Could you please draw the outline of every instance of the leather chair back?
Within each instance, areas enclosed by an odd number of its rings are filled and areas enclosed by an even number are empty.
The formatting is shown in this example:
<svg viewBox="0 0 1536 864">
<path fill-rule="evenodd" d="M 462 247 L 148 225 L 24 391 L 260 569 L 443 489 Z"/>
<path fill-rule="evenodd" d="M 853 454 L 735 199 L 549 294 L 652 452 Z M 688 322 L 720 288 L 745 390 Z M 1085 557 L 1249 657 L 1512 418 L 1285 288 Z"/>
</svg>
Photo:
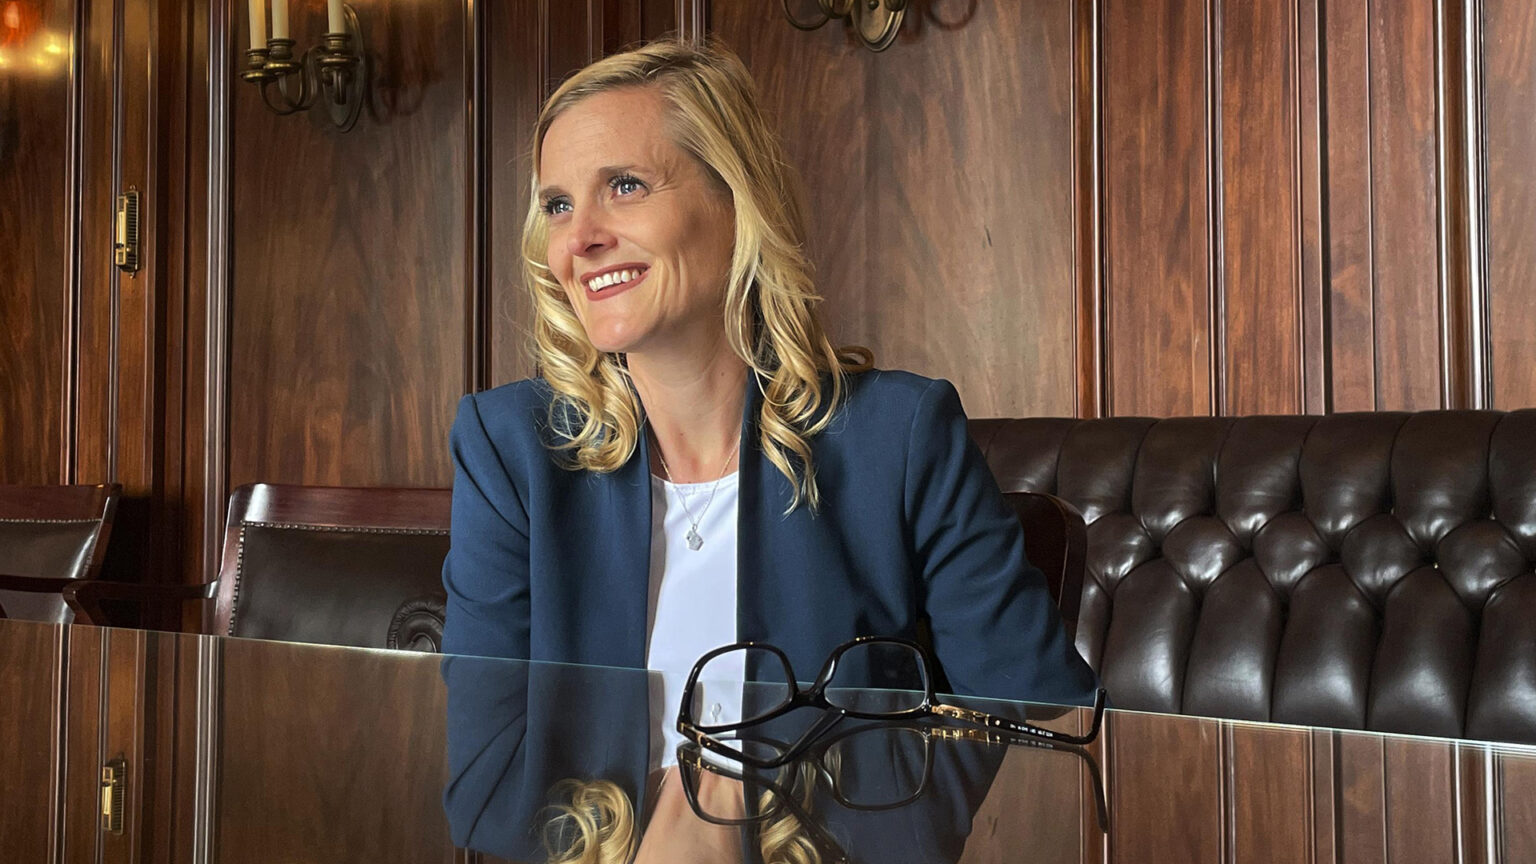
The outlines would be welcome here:
<svg viewBox="0 0 1536 864">
<path fill-rule="evenodd" d="M 440 643 L 444 596 L 440 573 L 449 545 L 450 490 L 442 489 L 347 488 L 254 484 L 240 487 L 232 494 L 211 631 L 220 635 L 376 648 L 397 647 L 436 651 Z"/>
<path fill-rule="evenodd" d="M 1097 671 L 1120 708 L 1536 744 L 1536 409 L 1514 412 L 1450 411 L 1235 418 L 977 420 L 970 427 L 1004 490 L 1051 492 L 1080 509 L 1087 523 L 1087 559 L 1076 647 Z"/>
<path fill-rule="evenodd" d="M 1079 612 L 1086 550 L 1086 533 L 1084 520 L 1074 506 L 1047 493 L 1015 491 L 1004 493 L 1005 500 L 1015 512 L 1023 530 L 1028 561 L 1043 572 L 1052 598 L 1056 603 L 1069 637 L 1075 636 Z"/>
<path fill-rule="evenodd" d="M 0 486 L 0 574 L 57 579 L 90 579 L 99 576 L 121 488 L 118 484 L 63 486 Z M 0 590 L 0 605 L 7 617 L 58 623 L 70 623 L 74 617 L 59 594 Z"/>
</svg>

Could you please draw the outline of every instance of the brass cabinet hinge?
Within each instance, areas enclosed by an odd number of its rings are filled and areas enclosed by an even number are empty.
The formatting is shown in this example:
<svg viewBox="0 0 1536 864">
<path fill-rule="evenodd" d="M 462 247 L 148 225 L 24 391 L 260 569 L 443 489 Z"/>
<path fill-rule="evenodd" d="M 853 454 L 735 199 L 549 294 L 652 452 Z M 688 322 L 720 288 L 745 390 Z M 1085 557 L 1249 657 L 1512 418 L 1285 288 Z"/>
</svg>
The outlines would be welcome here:
<svg viewBox="0 0 1536 864">
<path fill-rule="evenodd" d="M 117 201 L 114 237 L 114 263 L 123 271 L 130 274 L 136 273 L 140 265 L 140 194 L 136 188 L 130 187 L 128 191 L 118 196 Z"/>
<path fill-rule="evenodd" d="M 108 762 L 102 767 L 101 782 L 101 830 L 117 835 L 123 834 L 123 823 L 127 764 L 125 758 L 119 757 Z"/>
</svg>

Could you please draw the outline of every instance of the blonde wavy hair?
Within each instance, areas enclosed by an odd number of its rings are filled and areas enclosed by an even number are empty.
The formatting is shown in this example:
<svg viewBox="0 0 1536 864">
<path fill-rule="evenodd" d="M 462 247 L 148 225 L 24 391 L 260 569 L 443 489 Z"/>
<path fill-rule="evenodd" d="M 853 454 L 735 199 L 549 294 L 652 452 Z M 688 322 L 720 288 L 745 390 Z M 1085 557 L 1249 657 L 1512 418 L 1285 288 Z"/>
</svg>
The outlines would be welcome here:
<svg viewBox="0 0 1536 864">
<path fill-rule="evenodd" d="M 534 300 L 533 345 L 538 369 L 555 393 L 549 420 L 574 468 L 610 473 L 629 461 L 638 444 L 643 412 L 622 356 L 596 350 L 547 262 L 548 224 L 539 197 L 542 144 L 553 121 L 589 96 L 624 88 L 656 88 L 667 107 L 666 127 L 674 143 L 697 160 L 733 200 L 735 236 L 724 302 L 724 328 L 731 349 L 751 368 L 764 398 L 757 418 L 762 451 L 795 490 L 789 510 L 805 503 L 816 510 L 819 500 L 809 440 L 826 428 L 846 392 L 848 373 L 871 368 L 871 352 L 858 346 L 838 349 L 829 340 L 815 310 L 820 300 L 804 248 L 806 229 L 796 175 L 761 110 L 751 76 L 739 58 L 714 38 L 692 44 L 667 37 L 592 63 L 564 81 L 543 107 L 535 126 L 531 194 L 522 240 L 523 275 Z"/>
<path fill-rule="evenodd" d="M 553 817 L 545 824 L 543 838 L 548 864 L 628 864 L 639 849 L 641 831 L 630 799 L 616 783 L 606 780 L 580 780 L 572 778 L 558 782 L 551 792 L 557 801 L 551 808 Z M 787 808 L 779 807 L 776 815 L 759 829 L 757 837 L 759 851 L 765 864 L 822 864 L 822 856 L 804 833 L 799 821 Z M 799 803 L 806 811 L 811 808 L 815 780 L 808 767 L 797 767 L 801 790 Z M 760 806 L 769 806 L 769 793 L 765 793 Z"/>
</svg>

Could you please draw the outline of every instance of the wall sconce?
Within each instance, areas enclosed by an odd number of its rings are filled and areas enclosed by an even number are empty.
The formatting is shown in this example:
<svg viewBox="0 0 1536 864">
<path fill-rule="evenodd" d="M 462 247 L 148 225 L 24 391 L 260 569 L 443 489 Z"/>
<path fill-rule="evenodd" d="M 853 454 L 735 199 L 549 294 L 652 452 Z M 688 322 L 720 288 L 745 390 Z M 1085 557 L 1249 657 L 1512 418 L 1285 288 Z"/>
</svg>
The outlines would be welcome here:
<svg viewBox="0 0 1536 864">
<path fill-rule="evenodd" d="M 861 42 L 872 51 L 881 52 L 891 45 L 900 29 L 909 0 L 817 0 L 822 18 L 812 23 L 802 23 L 789 8 L 789 0 L 780 0 L 786 17 L 793 26 L 804 31 L 816 30 L 834 18 L 849 21 Z"/>
<path fill-rule="evenodd" d="M 328 0 L 328 30 L 323 37 L 323 44 L 308 49 L 298 61 L 294 57 L 294 40 L 288 37 L 288 0 L 272 0 L 272 39 L 266 39 L 265 0 L 249 0 L 251 47 L 246 51 L 247 67 L 240 75 L 246 81 L 259 86 L 263 101 L 279 116 L 308 110 L 322 98 L 334 124 L 344 133 L 355 124 L 364 99 L 367 69 L 360 25 L 353 7 L 338 0 Z M 297 76 L 296 89 L 288 83 Z M 275 82 L 276 97 L 271 91 Z"/>
</svg>

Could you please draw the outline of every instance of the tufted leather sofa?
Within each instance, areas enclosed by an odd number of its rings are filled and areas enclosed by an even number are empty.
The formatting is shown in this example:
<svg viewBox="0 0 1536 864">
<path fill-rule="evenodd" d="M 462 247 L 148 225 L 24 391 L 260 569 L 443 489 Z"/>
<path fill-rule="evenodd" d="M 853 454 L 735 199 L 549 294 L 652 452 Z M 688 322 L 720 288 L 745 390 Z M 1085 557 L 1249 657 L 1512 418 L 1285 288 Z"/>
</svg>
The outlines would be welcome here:
<svg viewBox="0 0 1536 864">
<path fill-rule="evenodd" d="M 1512 412 L 1454 411 L 1228 418 L 972 420 L 971 430 L 1004 490 L 1053 493 L 1080 509 L 1087 523 L 1086 570 L 1076 642 L 1120 708 L 1407 733 L 1536 743 L 1536 409 Z"/>
</svg>

